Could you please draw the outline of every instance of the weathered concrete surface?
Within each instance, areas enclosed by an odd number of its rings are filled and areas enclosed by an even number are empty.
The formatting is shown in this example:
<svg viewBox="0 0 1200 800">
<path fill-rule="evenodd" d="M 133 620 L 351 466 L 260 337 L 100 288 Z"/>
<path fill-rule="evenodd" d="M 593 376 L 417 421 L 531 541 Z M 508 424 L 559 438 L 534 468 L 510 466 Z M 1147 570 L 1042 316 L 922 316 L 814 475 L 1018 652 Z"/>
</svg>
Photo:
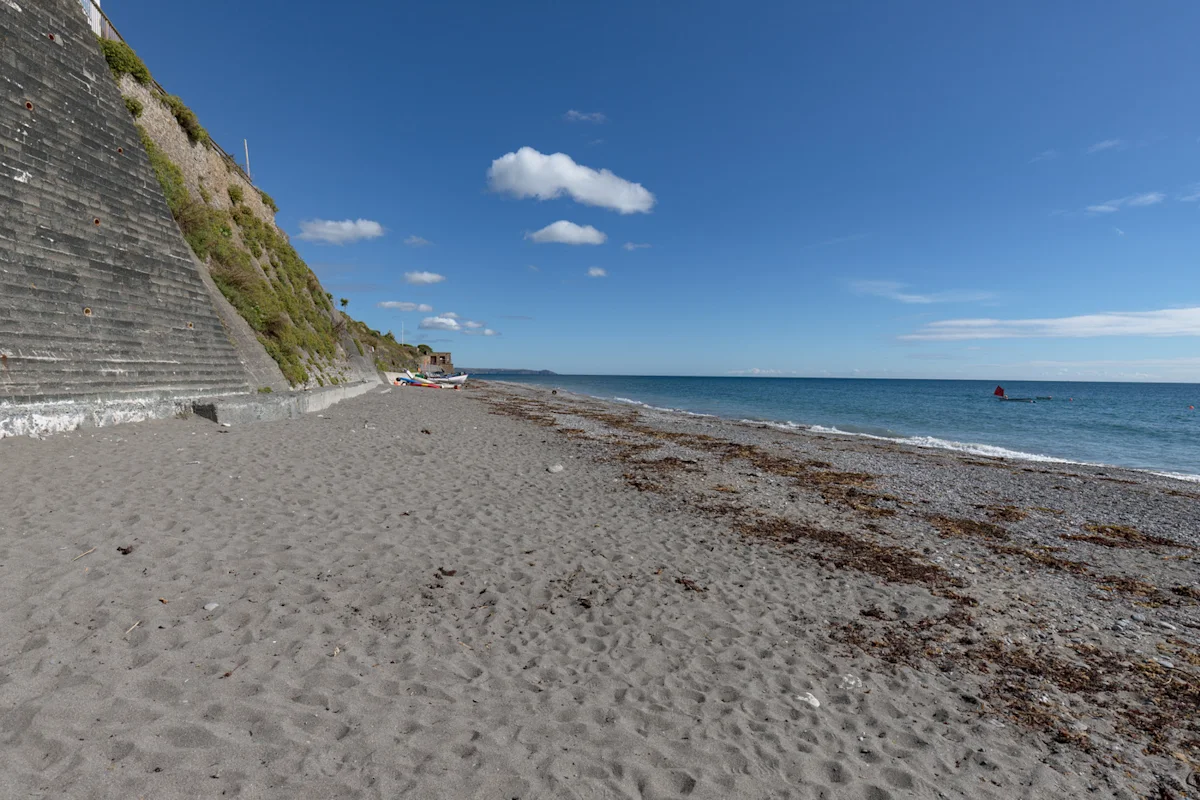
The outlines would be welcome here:
<svg viewBox="0 0 1200 800">
<path fill-rule="evenodd" d="M 62 430 L 80 424 L 145 418 L 173 407 L 173 401 L 248 391 L 251 381 L 215 311 L 192 254 L 170 214 L 133 123 L 76 0 L 38 0 L 34 2 L 0 3 L 0 433 Z"/>
<path fill-rule="evenodd" d="M 264 393 L 252 395 L 240 395 L 222 398 L 212 398 L 195 402 L 192 406 L 193 413 L 219 423 L 240 424 L 296 418 L 308 413 L 321 411 L 341 401 L 355 397 L 378 388 L 388 389 L 379 380 L 354 384 L 333 386 L 320 389 L 280 393 Z"/>
</svg>

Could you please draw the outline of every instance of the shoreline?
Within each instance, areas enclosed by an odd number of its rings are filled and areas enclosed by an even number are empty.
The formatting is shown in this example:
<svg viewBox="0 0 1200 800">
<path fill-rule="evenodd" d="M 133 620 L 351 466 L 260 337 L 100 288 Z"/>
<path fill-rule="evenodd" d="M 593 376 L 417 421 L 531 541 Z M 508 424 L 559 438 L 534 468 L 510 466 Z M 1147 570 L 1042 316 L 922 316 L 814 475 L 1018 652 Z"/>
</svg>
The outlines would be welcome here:
<svg viewBox="0 0 1200 800">
<path fill-rule="evenodd" d="M 1149 797 L 1162 787 L 1185 799 L 1200 762 L 1190 715 L 1200 691 L 1200 592 L 1194 565 L 1200 497 L 1185 484 L 1118 470 L 1015 464 L 863 440 L 661 414 L 520 385 L 480 382 L 461 392 L 374 391 L 304 418 L 222 427 L 194 417 L 0 442 L 0 479 L 17 500 L 0 525 L 0 642 L 9 654 L 0 681 L 0 714 L 6 733 L 0 783 L 8 795 L 101 796 L 661 798 L 950 798 Z"/>
<path fill-rule="evenodd" d="M 804 432 L 869 439 L 929 450 L 943 450 L 986 458 L 1009 459 L 1038 463 L 1075 465 L 1127 471 L 1168 478 L 1188 483 L 1200 483 L 1200 473 L 1179 472 L 1153 467 L 1139 467 L 1093 461 L 1088 461 L 1011 449 L 1005 446 L 973 442 L 962 442 L 931 435 L 907 435 L 887 436 L 861 431 L 843 430 L 834 425 L 799 423 L 789 420 L 741 418 L 668 407 L 656 406 L 633 398 L 593 395 L 538 383 L 485 379 L 490 382 L 515 387 L 532 386 L 549 390 L 553 389 L 569 395 L 601 402 L 623 404 L 658 412 L 684 415 L 690 417 L 718 419 L 732 424 L 767 425 L 785 432 Z"/>
</svg>

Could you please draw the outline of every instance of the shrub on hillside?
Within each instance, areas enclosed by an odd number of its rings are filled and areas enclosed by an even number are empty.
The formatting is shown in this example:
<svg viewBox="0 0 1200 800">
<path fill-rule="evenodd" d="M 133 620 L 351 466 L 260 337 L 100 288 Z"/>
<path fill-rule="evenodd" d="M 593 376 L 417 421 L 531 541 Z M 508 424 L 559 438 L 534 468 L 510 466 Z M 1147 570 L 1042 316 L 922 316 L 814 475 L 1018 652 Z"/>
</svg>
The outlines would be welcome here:
<svg viewBox="0 0 1200 800">
<path fill-rule="evenodd" d="M 231 201 L 235 206 L 243 201 L 244 197 L 243 189 L 239 186 L 235 184 L 231 184 L 228 188 L 228 194 Z"/>
<path fill-rule="evenodd" d="M 144 109 L 144 104 L 135 98 L 129 97 L 125 97 L 124 102 L 127 109 L 136 120 L 142 116 Z"/>
<path fill-rule="evenodd" d="M 148 85 L 151 81 L 151 76 L 147 67 L 131 48 L 123 42 L 105 39 L 99 39 L 99 46 L 115 78 L 119 79 L 122 74 L 128 74 L 141 85 Z"/>
<path fill-rule="evenodd" d="M 269 194 L 262 190 L 259 190 L 260 197 L 265 206 L 269 208 L 274 213 L 278 213 L 278 208 L 275 202 Z"/>
<path fill-rule="evenodd" d="M 161 99 L 175 117 L 178 122 L 187 134 L 190 141 L 194 143 L 206 143 L 209 139 L 207 132 L 200 124 L 197 117 L 177 95 L 164 95 Z"/>
</svg>

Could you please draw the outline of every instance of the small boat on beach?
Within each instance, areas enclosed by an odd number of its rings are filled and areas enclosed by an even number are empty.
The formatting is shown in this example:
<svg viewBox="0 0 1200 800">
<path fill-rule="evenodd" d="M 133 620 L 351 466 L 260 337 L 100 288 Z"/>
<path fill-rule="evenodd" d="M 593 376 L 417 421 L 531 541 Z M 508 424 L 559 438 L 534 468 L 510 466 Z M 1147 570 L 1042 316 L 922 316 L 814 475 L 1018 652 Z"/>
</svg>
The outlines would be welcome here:
<svg viewBox="0 0 1200 800">
<path fill-rule="evenodd" d="M 418 374 L 414 374 L 409 370 L 405 370 L 396 380 L 403 385 L 415 386 L 421 388 L 456 389 L 462 388 L 467 376 L 462 374 L 461 380 L 441 380 L 428 378 Z M 461 376 L 453 376 L 457 378 Z"/>
</svg>

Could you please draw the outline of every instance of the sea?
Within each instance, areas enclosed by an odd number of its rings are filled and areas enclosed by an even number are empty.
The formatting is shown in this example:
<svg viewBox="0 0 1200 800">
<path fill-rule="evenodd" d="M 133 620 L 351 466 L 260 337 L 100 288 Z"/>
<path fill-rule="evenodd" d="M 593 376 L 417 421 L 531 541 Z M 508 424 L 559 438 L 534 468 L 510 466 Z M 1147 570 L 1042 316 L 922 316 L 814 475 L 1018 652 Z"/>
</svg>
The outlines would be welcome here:
<svg viewBox="0 0 1200 800">
<path fill-rule="evenodd" d="M 1038 398 L 1034 403 L 999 402 L 993 395 L 996 383 L 976 381 L 866 379 L 494 374 L 485 378 L 540 385 L 609 400 L 672 412 L 765 423 L 785 429 L 807 428 L 827 433 L 884 439 L 916 446 L 1035 461 L 1121 466 L 1200 482 L 1200 384 L 1080 382 L 1004 382 L 1007 396 Z"/>
</svg>

